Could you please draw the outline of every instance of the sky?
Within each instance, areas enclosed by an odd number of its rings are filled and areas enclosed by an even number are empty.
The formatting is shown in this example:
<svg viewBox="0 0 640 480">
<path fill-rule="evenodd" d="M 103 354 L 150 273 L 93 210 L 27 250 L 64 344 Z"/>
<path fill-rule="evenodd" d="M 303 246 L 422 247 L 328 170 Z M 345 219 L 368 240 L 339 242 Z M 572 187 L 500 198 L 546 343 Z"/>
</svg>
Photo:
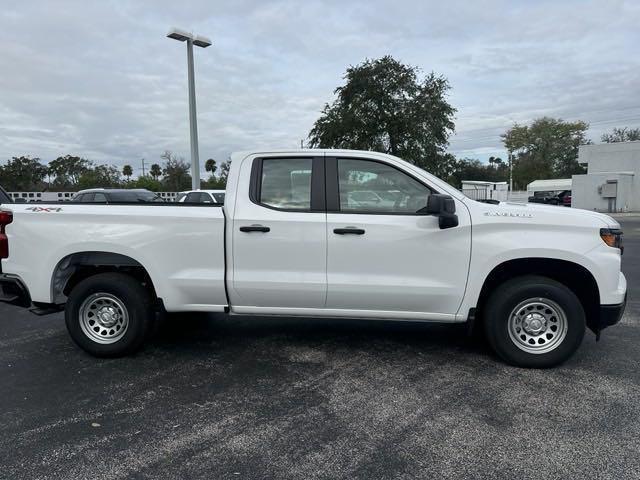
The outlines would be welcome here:
<svg viewBox="0 0 640 480">
<path fill-rule="evenodd" d="M 567 1 L 347 0 L 126 1 L 0 0 L 0 164 L 13 156 L 30 155 L 47 162 L 63 154 L 81 155 L 97 163 L 131 164 L 139 174 L 143 158 L 147 165 L 160 161 L 160 154 L 167 149 L 189 160 L 189 136 L 186 58 L 186 45 L 165 37 L 172 26 L 211 38 L 213 47 L 195 49 L 195 72 L 201 164 L 208 158 L 225 161 L 233 151 L 272 148 L 299 148 L 326 103 L 334 99 L 333 89 L 342 84 L 346 67 L 389 54 L 403 62 L 447 77 L 451 85 L 449 101 L 457 110 L 449 151 L 458 156 L 485 160 L 492 155 L 506 157 L 499 135 L 515 123 L 526 123 L 543 115 L 590 123 L 589 137 L 597 143 L 602 133 L 618 126 L 640 127 L 640 0 Z"/>
</svg>

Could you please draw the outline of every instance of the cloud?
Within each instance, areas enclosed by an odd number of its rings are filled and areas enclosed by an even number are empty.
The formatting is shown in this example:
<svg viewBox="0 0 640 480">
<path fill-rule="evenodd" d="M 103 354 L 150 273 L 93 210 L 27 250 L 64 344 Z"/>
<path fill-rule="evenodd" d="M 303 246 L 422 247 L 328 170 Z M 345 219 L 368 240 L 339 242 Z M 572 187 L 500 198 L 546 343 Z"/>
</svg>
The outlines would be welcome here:
<svg viewBox="0 0 640 480">
<path fill-rule="evenodd" d="M 421 1 L 294 1 L 176 2 L 151 0 L 132 2 L 37 1 L 6 4 L 0 14 L 0 66 L 0 160 L 27 153 L 48 160 L 67 153 L 86 156 L 97 162 L 137 165 L 142 157 L 153 163 L 166 148 L 189 158 L 185 46 L 164 37 L 172 25 L 212 37 L 213 47 L 195 50 L 196 79 L 201 161 L 211 157 L 223 162 L 232 151 L 273 147 L 294 148 L 304 139 L 325 103 L 331 100 L 347 66 L 390 53 L 403 61 L 448 76 L 452 86 L 450 100 L 458 111 L 451 149 L 455 154 L 484 158 L 502 151 L 499 135 L 514 122 L 527 122 L 543 114 L 590 122 L 593 140 L 613 126 L 640 125 L 640 58 L 636 55 L 640 37 L 640 5 L 633 1 L 590 2 L 520 1 L 449 2 Z"/>
</svg>

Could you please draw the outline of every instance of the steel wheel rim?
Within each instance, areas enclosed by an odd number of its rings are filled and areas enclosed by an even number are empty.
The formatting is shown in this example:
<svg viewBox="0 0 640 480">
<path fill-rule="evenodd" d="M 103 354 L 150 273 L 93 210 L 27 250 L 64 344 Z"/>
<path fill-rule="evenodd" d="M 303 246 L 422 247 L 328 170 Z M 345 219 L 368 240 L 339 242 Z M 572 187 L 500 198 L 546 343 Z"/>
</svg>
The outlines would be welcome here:
<svg viewBox="0 0 640 480">
<path fill-rule="evenodd" d="M 112 344 L 120 340 L 125 334 L 128 328 L 129 322 L 128 310 L 120 299 L 109 293 L 95 293 L 88 297 L 82 304 L 79 310 L 79 320 L 81 328 L 84 334 L 94 342 L 102 344 Z"/>
<path fill-rule="evenodd" d="M 520 350 L 533 354 L 543 354 L 555 350 L 565 339 L 568 329 L 568 322 L 564 310 L 554 301 L 544 298 L 530 298 L 519 303 L 510 313 L 508 327 L 509 335 L 512 341 Z"/>
</svg>

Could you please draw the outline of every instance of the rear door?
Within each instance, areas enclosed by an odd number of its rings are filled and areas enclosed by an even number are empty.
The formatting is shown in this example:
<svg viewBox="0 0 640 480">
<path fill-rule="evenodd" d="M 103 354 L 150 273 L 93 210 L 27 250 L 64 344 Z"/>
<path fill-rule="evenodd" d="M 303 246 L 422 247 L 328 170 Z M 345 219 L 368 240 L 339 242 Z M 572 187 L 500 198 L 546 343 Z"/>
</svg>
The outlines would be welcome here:
<svg viewBox="0 0 640 480">
<path fill-rule="evenodd" d="M 324 307 L 326 296 L 326 261 L 327 247 L 323 157 L 276 157 L 254 158 L 251 164 L 242 164 L 237 191 L 237 201 L 232 225 L 233 251 L 233 292 L 232 304 L 239 307 L 261 307 L 259 311 L 286 313 L 283 309 L 320 308 Z"/>
<path fill-rule="evenodd" d="M 392 164 L 376 160 L 349 158 L 326 158 L 327 197 L 327 230 L 328 246 L 327 275 L 328 285 L 326 308 L 352 311 L 354 315 L 397 317 L 425 317 L 444 320 L 451 319 L 458 309 L 464 294 L 470 257 L 471 230 L 468 215 L 459 207 L 460 226 L 448 229 L 439 229 L 438 218 L 419 213 L 420 208 L 426 207 L 428 196 L 436 190 Z"/>
</svg>

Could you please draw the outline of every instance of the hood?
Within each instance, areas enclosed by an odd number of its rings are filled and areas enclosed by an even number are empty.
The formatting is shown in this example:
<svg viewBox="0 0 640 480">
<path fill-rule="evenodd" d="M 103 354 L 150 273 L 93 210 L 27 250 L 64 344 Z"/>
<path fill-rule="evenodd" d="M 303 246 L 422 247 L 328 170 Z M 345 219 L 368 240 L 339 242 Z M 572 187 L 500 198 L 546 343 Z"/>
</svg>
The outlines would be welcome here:
<svg viewBox="0 0 640 480">
<path fill-rule="evenodd" d="M 581 209 L 558 206 L 538 204 L 507 202 L 500 202 L 500 204 L 488 204 L 472 201 L 466 203 L 473 203 L 475 208 L 482 215 L 508 218 L 507 217 L 533 220 L 535 223 L 542 222 L 561 226 L 580 225 L 591 225 L 599 227 L 620 228 L 619 223 L 614 219 L 608 215 L 602 213 Z"/>
</svg>

